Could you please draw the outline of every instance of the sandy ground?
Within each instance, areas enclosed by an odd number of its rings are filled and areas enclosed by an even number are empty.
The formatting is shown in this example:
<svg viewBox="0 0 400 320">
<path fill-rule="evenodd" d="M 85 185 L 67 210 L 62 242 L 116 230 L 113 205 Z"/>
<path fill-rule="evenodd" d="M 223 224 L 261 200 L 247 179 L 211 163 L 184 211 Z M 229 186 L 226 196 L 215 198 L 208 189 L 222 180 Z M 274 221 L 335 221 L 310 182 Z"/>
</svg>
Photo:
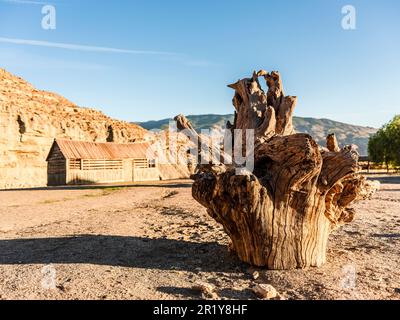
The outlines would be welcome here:
<svg viewBox="0 0 400 320">
<path fill-rule="evenodd" d="M 257 280 L 253 280 L 254 269 L 242 263 L 227 251 L 227 238 L 223 231 L 191 197 L 191 181 L 176 181 L 157 184 L 145 184 L 121 188 L 109 187 L 14 191 L 0 191 L 0 299 L 199 299 L 202 295 L 191 289 L 194 284 L 204 282 L 214 285 L 221 299 L 256 299 L 250 288 L 257 283 L 268 283 L 273 285 L 284 298 L 291 299 L 400 299 L 400 177 L 378 177 L 383 184 L 382 189 L 373 200 L 359 203 L 357 220 L 337 231 L 331 236 L 328 254 L 328 263 L 320 269 L 285 271 L 269 271 L 258 269 L 260 276 Z"/>
</svg>

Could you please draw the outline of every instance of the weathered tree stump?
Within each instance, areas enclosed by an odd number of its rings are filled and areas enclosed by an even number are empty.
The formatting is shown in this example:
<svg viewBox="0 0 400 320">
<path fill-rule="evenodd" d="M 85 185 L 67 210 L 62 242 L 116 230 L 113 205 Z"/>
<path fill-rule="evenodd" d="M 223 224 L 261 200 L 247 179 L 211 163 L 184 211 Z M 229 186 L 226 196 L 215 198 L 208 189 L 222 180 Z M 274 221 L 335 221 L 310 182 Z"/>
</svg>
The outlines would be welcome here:
<svg viewBox="0 0 400 320">
<path fill-rule="evenodd" d="M 245 78 L 229 86 L 235 90 L 233 104 L 236 110 L 234 124 L 227 124 L 230 129 L 255 129 L 255 147 L 254 152 L 255 172 L 238 175 L 235 164 L 229 165 L 199 165 L 197 173 L 193 176 L 194 182 L 192 192 L 194 198 L 207 209 L 209 215 L 222 225 L 232 241 L 231 246 L 241 260 L 250 264 L 271 269 L 283 269 L 304 268 L 310 266 L 318 267 L 325 264 L 328 238 L 332 230 L 353 220 L 355 212 L 351 205 L 354 201 L 370 197 L 379 186 L 359 175 L 358 156 L 355 146 L 347 146 L 340 149 L 334 135 L 327 137 L 327 148 L 320 147 L 309 134 L 295 134 L 292 124 L 292 115 L 298 98 L 284 95 L 280 73 L 260 71 L 251 78 Z M 179 128 L 194 130 L 186 119 L 178 117 Z M 259 77 L 264 77 L 269 88 L 266 94 L 259 84 Z"/>
</svg>

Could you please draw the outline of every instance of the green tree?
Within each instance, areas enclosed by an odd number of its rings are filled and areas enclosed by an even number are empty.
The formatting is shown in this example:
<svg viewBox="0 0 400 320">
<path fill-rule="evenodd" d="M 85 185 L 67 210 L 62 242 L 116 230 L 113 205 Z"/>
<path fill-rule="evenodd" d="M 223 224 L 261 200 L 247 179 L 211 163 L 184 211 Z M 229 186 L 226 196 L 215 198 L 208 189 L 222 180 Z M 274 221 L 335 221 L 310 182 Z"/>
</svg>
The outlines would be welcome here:
<svg viewBox="0 0 400 320">
<path fill-rule="evenodd" d="M 394 117 L 392 121 L 382 127 L 376 134 L 371 137 L 369 141 L 368 150 L 370 158 L 373 162 L 382 163 L 386 165 L 387 169 L 391 166 L 400 167 L 400 115 Z"/>
</svg>

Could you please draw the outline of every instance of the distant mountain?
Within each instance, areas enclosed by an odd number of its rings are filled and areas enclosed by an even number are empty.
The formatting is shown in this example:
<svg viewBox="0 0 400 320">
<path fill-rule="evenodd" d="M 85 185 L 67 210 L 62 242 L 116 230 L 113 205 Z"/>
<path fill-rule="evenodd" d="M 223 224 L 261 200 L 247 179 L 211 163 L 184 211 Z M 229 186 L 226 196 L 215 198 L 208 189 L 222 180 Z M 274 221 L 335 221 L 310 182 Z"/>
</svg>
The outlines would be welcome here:
<svg viewBox="0 0 400 320">
<path fill-rule="evenodd" d="M 327 119 L 321 119 L 294 117 L 294 125 L 297 132 L 308 133 L 321 145 L 325 145 L 325 140 L 328 134 L 335 133 L 340 145 L 345 146 L 343 145 L 353 144 L 358 145 L 360 154 L 363 155 L 368 155 L 368 143 L 369 137 L 377 131 L 377 129 L 343 123 Z M 206 115 L 191 115 L 187 117 L 192 123 L 196 130 L 209 129 L 213 128 L 218 129 L 224 128 L 228 120 L 233 123 L 234 115 L 222 115 L 208 114 Z M 173 119 L 165 119 L 157 121 L 152 121 L 137 123 L 142 127 L 149 130 L 156 129 L 164 129 L 168 127 L 169 123 Z"/>
</svg>

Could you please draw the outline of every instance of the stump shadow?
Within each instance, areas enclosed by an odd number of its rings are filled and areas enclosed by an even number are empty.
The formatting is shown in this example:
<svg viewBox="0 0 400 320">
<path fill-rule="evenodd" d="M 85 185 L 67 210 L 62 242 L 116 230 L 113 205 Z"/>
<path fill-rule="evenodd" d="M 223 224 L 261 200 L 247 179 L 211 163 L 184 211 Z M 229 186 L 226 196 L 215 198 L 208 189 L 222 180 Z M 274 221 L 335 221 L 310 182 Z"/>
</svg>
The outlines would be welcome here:
<svg viewBox="0 0 400 320">
<path fill-rule="evenodd" d="M 6 189 L 0 189 L 0 191 L 5 192 L 28 191 L 41 191 L 64 190 L 103 190 L 119 188 L 127 188 L 125 189 L 134 188 L 156 188 L 167 188 L 165 189 L 174 188 L 183 189 L 192 187 L 192 182 L 170 182 L 162 181 L 164 182 L 144 183 L 129 183 L 117 184 L 98 185 L 94 184 L 82 185 L 58 186 L 53 186 L 33 188 Z"/>
<path fill-rule="evenodd" d="M 166 286 L 158 287 L 157 290 L 164 293 L 177 296 L 182 296 L 186 299 L 193 299 L 197 300 L 202 298 L 202 294 L 198 291 L 191 288 L 182 287 Z M 216 290 L 216 292 L 220 298 L 224 298 L 230 300 L 246 300 L 250 298 L 255 298 L 254 292 L 248 288 L 240 290 L 230 289 L 226 289 Z"/>
<path fill-rule="evenodd" d="M 374 234 L 372 235 L 373 237 L 382 238 L 394 239 L 399 238 L 400 240 L 400 233 L 388 233 L 386 234 Z"/>
<path fill-rule="evenodd" d="M 368 178 L 370 180 L 376 180 L 383 184 L 400 184 L 400 175 L 396 175 L 378 176 L 376 177 L 372 175 L 369 175 Z"/>
<path fill-rule="evenodd" d="M 236 257 L 229 254 L 226 247 L 215 242 L 201 243 L 177 240 L 134 237 L 95 235 L 81 235 L 72 237 L 0 240 L 0 265 L 14 265 L 37 264 L 43 265 L 54 264 L 88 264 L 166 270 L 174 270 L 198 272 L 222 272 L 235 273 L 242 263 Z"/>
</svg>

